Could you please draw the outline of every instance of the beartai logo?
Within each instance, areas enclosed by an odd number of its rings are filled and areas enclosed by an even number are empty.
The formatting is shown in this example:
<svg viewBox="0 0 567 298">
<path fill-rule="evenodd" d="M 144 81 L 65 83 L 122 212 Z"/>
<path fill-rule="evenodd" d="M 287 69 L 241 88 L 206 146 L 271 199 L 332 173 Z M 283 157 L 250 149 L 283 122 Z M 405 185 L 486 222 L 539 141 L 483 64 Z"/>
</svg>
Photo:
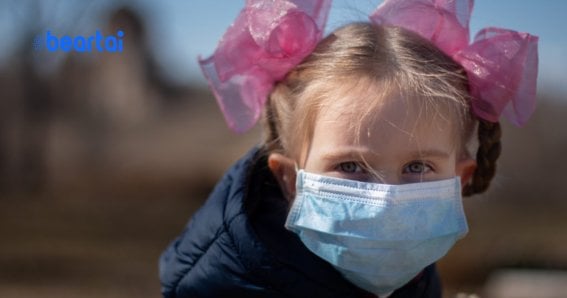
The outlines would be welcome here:
<svg viewBox="0 0 567 298">
<path fill-rule="evenodd" d="M 124 33 L 121 29 L 117 31 L 116 36 L 110 35 L 106 36 L 102 35 L 100 31 L 96 30 L 95 35 L 87 36 L 78 35 L 74 37 L 66 35 L 59 37 L 54 34 L 49 30 L 47 30 L 46 34 L 36 36 L 33 41 L 33 48 L 37 51 L 44 49 L 50 52 L 60 51 L 67 52 L 73 51 L 78 52 L 123 52 L 123 41 Z"/>
</svg>

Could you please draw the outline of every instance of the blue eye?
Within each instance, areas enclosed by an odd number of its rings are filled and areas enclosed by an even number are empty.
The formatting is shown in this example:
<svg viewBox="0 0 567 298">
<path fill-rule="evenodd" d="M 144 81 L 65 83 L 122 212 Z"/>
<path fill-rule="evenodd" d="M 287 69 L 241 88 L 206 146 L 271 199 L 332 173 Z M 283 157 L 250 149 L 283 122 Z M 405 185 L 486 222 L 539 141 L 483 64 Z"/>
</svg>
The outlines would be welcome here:
<svg viewBox="0 0 567 298">
<path fill-rule="evenodd" d="M 432 171 L 432 167 L 428 165 L 423 162 L 413 162 L 409 164 L 404 167 L 403 171 L 404 173 L 415 174 L 423 174 Z"/>
<path fill-rule="evenodd" d="M 353 162 L 343 162 L 338 165 L 337 168 L 339 170 L 346 173 L 358 173 L 362 172 L 362 167 L 360 167 L 357 163 Z"/>
</svg>

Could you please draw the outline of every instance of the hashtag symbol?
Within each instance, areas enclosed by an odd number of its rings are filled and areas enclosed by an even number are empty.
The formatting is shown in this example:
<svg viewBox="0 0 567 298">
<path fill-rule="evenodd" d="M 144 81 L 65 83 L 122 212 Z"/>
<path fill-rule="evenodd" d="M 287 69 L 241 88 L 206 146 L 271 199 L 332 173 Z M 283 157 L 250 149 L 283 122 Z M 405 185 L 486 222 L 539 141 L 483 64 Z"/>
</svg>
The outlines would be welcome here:
<svg viewBox="0 0 567 298">
<path fill-rule="evenodd" d="M 32 45 L 34 50 L 37 51 L 41 50 L 43 45 L 43 40 L 41 35 L 37 35 L 33 40 L 33 41 Z"/>
</svg>

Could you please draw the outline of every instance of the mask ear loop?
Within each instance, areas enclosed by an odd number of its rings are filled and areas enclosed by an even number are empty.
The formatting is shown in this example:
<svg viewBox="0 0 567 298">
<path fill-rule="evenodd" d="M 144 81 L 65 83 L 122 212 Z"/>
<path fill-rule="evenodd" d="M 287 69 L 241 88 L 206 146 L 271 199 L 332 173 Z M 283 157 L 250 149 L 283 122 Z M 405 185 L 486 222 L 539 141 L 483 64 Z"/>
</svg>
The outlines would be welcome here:
<svg viewBox="0 0 567 298">
<path fill-rule="evenodd" d="M 300 173 L 304 171 L 304 170 L 300 168 L 297 162 L 297 161 L 294 160 L 295 179 L 295 188 L 293 193 L 294 201 L 297 194 L 297 190 L 299 186 L 298 183 L 300 182 L 298 182 L 300 178 Z"/>
</svg>

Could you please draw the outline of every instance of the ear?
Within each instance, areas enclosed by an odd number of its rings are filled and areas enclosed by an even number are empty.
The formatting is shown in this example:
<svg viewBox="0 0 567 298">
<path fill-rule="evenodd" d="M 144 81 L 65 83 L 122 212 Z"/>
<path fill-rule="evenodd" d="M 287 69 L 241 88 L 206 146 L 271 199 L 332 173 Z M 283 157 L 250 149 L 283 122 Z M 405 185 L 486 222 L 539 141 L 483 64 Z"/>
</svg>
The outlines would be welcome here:
<svg viewBox="0 0 567 298">
<path fill-rule="evenodd" d="M 295 164 L 293 160 L 281 154 L 277 153 L 271 153 L 268 157 L 268 166 L 269 168 L 276 178 L 285 197 L 291 204 L 295 196 L 295 187 L 296 177 Z"/>
<path fill-rule="evenodd" d="M 461 178 L 461 186 L 464 187 L 471 179 L 477 166 L 476 161 L 469 157 L 467 157 L 458 161 L 456 165 L 456 175 L 460 176 Z"/>
</svg>

